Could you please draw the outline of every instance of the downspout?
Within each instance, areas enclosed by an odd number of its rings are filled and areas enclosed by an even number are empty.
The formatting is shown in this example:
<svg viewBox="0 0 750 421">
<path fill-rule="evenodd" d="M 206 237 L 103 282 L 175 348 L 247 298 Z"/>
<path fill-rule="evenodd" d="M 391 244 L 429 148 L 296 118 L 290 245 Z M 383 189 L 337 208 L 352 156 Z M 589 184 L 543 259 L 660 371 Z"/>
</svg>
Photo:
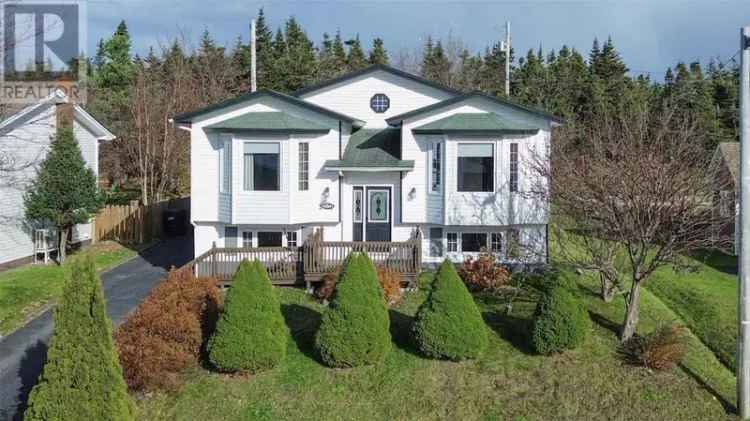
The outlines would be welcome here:
<svg viewBox="0 0 750 421">
<path fill-rule="evenodd" d="M 339 216 L 338 218 L 339 222 L 342 226 L 340 228 L 340 241 L 344 241 L 343 229 L 344 231 L 343 222 L 342 204 L 343 202 L 343 173 L 339 171 L 338 182 L 339 186 L 338 191 L 339 200 L 338 201 L 339 206 L 338 211 Z M 338 123 L 339 143 L 339 150 L 338 155 L 340 161 L 342 158 L 342 123 L 340 119 Z"/>
</svg>

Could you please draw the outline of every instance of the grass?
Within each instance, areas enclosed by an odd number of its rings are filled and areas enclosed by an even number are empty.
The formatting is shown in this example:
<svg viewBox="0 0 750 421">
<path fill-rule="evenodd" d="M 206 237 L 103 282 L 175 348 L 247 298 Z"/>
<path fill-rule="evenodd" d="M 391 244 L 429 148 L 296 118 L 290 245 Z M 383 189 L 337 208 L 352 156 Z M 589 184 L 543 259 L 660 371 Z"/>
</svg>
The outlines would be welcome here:
<svg viewBox="0 0 750 421">
<path fill-rule="evenodd" d="M 312 343 L 324 308 L 300 289 L 278 289 L 284 315 L 291 331 L 287 359 L 276 369 L 250 376 L 227 376 L 200 369 L 187 373 L 187 383 L 176 393 L 157 393 L 138 400 L 139 420 L 273 420 L 277 419 L 414 420 L 455 419 L 467 420 L 622 419 L 657 420 L 669 419 L 692 420 L 736 419 L 726 412 L 734 398 L 734 377 L 695 336 L 689 336 L 689 351 L 683 365 L 667 372 L 654 372 L 626 365 L 616 357 L 616 329 L 623 317 L 623 303 L 606 304 L 596 297 L 596 282 L 582 277 L 575 293 L 580 296 L 595 323 L 585 344 L 577 350 L 550 357 L 532 354 L 528 335 L 536 298 L 531 292 L 521 295 L 509 316 L 504 313 L 507 302 L 502 296 L 479 295 L 475 297 L 490 330 L 490 347 L 479 360 L 458 363 L 428 359 L 418 356 L 410 342 L 410 327 L 415 311 L 427 294 L 422 291 L 409 293 L 402 304 L 390 311 L 395 346 L 384 362 L 376 366 L 337 370 L 324 367 L 313 350 Z M 678 320 L 678 316 L 646 289 L 642 296 L 641 331 L 649 331 L 664 321 Z"/>
<path fill-rule="evenodd" d="M 695 270 L 677 273 L 670 267 L 659 268 L 644 284 L 646 288 L 658 297 L 674 311 L 684 322 L 718 357 L 728 367 L 734 371 L 736 364 L 737 317 L 737 258 L 716 252 L 703 254 L 692 259 Z"/>
<path fill-rule="evenodd" d="M 23 324 L 30 318 L 37 314 L 37 312 L 62 292 L 63 268 L 53 263 L 46 265 L 28 265 L 0 273 L 0 335 L 5 335 Z M 135 255 L 137 252 L 112 242 L 102 242 L 85 248 L 94 252 L 96 265 L 99 270 L 107 269 Z"/>
</svg>

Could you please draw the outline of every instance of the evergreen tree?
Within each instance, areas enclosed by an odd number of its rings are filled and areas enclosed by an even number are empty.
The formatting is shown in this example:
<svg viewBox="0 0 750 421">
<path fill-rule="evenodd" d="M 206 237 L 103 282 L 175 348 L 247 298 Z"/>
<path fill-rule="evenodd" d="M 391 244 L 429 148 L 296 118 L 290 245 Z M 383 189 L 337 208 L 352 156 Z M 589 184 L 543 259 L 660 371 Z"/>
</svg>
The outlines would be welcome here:
<svg viewBox="0 0 750 421">
<path fill-rule="evenodd" d="M 49 344 L 46 363 L 39 379 L 30 394 L 27 408 L 24 414 L 24 420 L 134 420 L 134 406 L 127 393 L 126 386 L 113 342 L 110 321 L 106 313 L 103 293 L 92 255 L 86 254 L 65 267 L 65 283 L 62 295 L 54 312 L 54 332 Z"/>
<path fill-rule="evenodd" d="M 384 46 L 383 40 L 380 38 L 375 38 L 373 41 L 373 46 L 369 56 L 369 64 L 381 64 L 385 65 L 389 64 L 389 59 L 388 54 Z"/>
<path fill-rule="evenodd" d="M 452 65 L 443 48 L 441 40 L 438 40 L 433 46 L 431 37 L 428 39 L 423 55 L 422 76 L 428 79 L 446 86 L 450 86 L 452 77 L 451 70 Z"/>
<path fill-rule="evenodd" d="M 133 63 L 131 59 L 131 39 L 125 21 L 121 21 L 112 37 L 100 44 L 101 48 L 97 53 L 99 65 L 97 71 L 95 79 L 97 88 L 106 90 L 107 95 L 114 95 L 114 100 L 123 101 L 127 98 L 129 85 L 134 75 L 134 70 Z"/>
<path fill-rule="evenodd" d="M 480 76 L 480 81 L 481 89 L 491 95 L 500 96 L 505 96 L 505 52 L 499 41 L 490 48 L 486 49 L 483 60 Z M 511 63 L 513 59 L 513 51 L 511 48 Z M 514 74 L 514 69 L 511 69 L 511 74 Z"/>
<path fill-rule="evenodd" d="M 274 42 L 275 68 L 277 79 L 276 89 L 286 92 L 297 90 L 314 81 L 317 73 L 317 57 L 312 43 L 294 17 L 292 17 L 286 22 L 284 34 L 278 31 Z"/>
<path fill-rule="evenodd" d="M 91 110 L 102 119 L 106 125 L 116 133 L 123 133 L 127 131 L 127 122 L 121 117 L 126 114 L 129 101 L 130 86 L 135 76 L 135 67 L 131 57 L 131 40 L 125 21 L 121 21 L 111 38 L 100 43 L 95 61 L 96 65 L 93 78 L 94 91 L 90 103 Z"/>
<path fill-rule="evenodd" d="M 345 262 L 328 308 L 323 315 L 320 327 L 315 337 L 315 346 L 324 362 L 331 367 L 353 367 L 381 362 L 392 346 L 389 329 L 390 321 L 382 289 L 378 280 L 374 265 L 367 255 L 359 252 L 349 254 Z"/>
<path fill-rule="evenodd" d="M 209 344 L 209 357 L 212 363 L 221 370 L 230 372 L 239 371 L 255 372 L 272 368 L 280 363 L 286 355 L 286 344 L 288 333 L 277 296 L 264 265 L 256 259 L 253 263 L 246 260 L 241 263 L 233 279 L 232 285 L 227 294 L 223 311 L 216 327 L 216 331 Z"/>
<path fill-rule="evenodd" d="M 484 351 L 488 344 L 487 328 L 480 312 L 466 286 L 462 281 L 456 271 L 453 263 L 446 259 L 440 266 L 427 299 L 420 307 L 417 313 L 413 328 L 415 340 L 421 352 L 430 357 L 460 360 L 476 358 Z"/>
<path fill-rule="evenodd" d="M 360 40 L 358 33 L 355 38 L 346 42 L 349 47 L 349 51 L 347 57 L 347 64 L 349 71 L 355 71 L 363 69 L 367 66 L 367 62 Z"/>
<path fill-rule="evenodd" d="M 70 122 L 58 128 L 56 139 L 52 141 L 51 146 L 46 158 L 41 164 L 35 178 L 24 197 L 25 213 L 28 219 L 42 223 L 50 222 L 58 229 L 59 259 L 63 263 L 66 255 L 66 241 L 70 230 L 75 224 L 87 223 L 103 204 L 103 199 L 98 189 L 96 177 L 92 169 L 87 166 L 74 135 Z"/>
</svg>

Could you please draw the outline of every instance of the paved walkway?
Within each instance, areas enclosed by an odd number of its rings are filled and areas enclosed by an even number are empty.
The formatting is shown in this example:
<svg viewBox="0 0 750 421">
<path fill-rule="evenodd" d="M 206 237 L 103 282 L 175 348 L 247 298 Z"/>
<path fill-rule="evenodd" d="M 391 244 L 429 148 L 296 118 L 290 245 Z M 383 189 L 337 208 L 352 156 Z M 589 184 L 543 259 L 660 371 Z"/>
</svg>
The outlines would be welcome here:
<svg viewBox="0 0 750 421">
<path fill-rule="evenodd" d="M 19 411 L 36 381 L 43 366 L 47 350 L 47 343 L 53 331 L 52 311 L 49 310 L 36 318 L 26 325 L 0 341 L 0 420 L 20 419 Z M 102 278 L 107 305 L 107 310 L 115 325 L 121 324 L 125 317 L 148 293 L 151 289 L 164 275 L 171 266 L 180 266 L 190 260 L 193 254 L 192 238 L 175 238 L 162 242 L 115 268 L 102 274 Z"/>
</svg>

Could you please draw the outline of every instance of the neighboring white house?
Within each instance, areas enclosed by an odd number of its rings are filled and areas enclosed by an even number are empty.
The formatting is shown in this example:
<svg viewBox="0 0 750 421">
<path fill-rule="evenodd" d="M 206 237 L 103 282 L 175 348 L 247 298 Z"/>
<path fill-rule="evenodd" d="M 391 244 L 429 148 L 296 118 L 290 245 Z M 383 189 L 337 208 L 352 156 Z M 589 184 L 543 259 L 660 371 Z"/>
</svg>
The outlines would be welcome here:
<svg viewBox="0 0 750 421">
<path fill-rule="evenodd" d="M 551 128 L 562 121 L 550 114 L 479 93 L 462 93 L 384 65 L 376 65 L 287 95 L 265 89 L 174 117 L 177 126 L 191 132 L 191 219 L 194 226 L 196 257 L 212 247 L 251 246 L 300 246 L 315 228 L 323 227 L 324 241 L 406 241 L 419 229 L 423 234 L 423 261 L 430 264 L 448 257 L 457 261 L 486 247 L 506 261 L 545 261 L 548 204 L 530 191 L 546 185 L 531 168 L 548 154 Z"/>
<path fill-rule="evenodd" d="M 67 96 L 59 90 L 44 99 L 23 109 L 19 112 L 0 122 L 0 267 L 6 267 L 30 261 L 33 254 L 33 238 L 35 226 L 24 218 L 25 210 L 23 200 L 24 193 L 35 176 L 39 165 L 45 158 L 51 142 L 55 137 L 61 113 L 72 110 L 74 132 L 84 159 L 98 176 L 98 154 L 100 141 L 114 139 L 114 135 L 82 108 L 78 105 L 70 104 Z M 81 224 L 72 229 L 72 242 L 88 241 L 91 237 L 91 224 Z"/>
</svg>

